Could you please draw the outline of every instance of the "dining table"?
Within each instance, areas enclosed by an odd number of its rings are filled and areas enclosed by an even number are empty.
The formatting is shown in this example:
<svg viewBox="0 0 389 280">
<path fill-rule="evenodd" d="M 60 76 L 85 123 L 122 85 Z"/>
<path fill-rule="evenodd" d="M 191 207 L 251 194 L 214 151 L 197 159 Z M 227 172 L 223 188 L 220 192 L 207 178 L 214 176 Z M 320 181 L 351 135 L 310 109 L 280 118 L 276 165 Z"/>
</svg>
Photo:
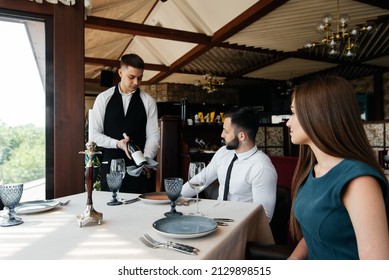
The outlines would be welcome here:
<svg viewBox="0 0 389 280">
<path fill-rule="evenodd" d="M 112 193 L 103 191 L 93 191 L 92 198 L 93 208 L 102 215 L 101 223 L 91 222 L 81 225 L 78 218 L 87 207 L 87 193 L 85 192 L 54 199 L 54 201 L 63 202 L 70 200 L 69 204 L 63 206 L 59 204 L 44 211 L 35 211 L 16 214 L 24 220 L 21 225 L 9 227 L 0 227 L 0 260 L 7 260 L 102 260 L 126 259 L 141 260 L 233 260 L 244 259 L 246 242 L 253 241 L 268 243 L 274 243 L 270 227 L 262 205 L 244 202 L 223 201 L 208 199 L 200 199 L 199 204 L 200 211 L 206 214 L 206 218 L 227 218 L 232 220 L 204 235 L 190 235 L 183 238 L 178 235 L 170 235 L 160 231 L 155 226 L 156 221 L 165 218 L 164 213 L 170 211 L 170 202 L 141 199 L 133 203 L 114 206 L 106 205 L 112 198 Z M 146 234 L 159 241 L 170 241 L 193 246 L 199 250 L 197 254 L 188 254 L 164 248 L 150 248 L 141 242 L 140 237 Z M 178 205 L 175 210 L 182 212 L 185 217 L 196 210 L 196 203 L 190 203 L 186 206 Z M 119 193 L 121 199 L 139 198 L 139 194 L 127 193 Z"/>
</svg>

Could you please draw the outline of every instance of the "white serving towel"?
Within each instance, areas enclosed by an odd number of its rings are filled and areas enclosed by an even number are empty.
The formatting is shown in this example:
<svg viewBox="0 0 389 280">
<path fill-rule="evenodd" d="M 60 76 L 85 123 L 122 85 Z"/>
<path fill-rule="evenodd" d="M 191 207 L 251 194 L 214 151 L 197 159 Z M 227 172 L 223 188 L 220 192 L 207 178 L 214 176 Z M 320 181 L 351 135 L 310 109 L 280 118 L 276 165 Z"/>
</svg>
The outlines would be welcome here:
<svg viewBox="0 0 389 280">
<path fill-rule="evenodd" d="M 127 169 L 127 173 L 131 176 L 138 177 L 141 173 L 144 167 L 151 169 L 155 169 L 159 164 L 158 162 L 148 157 L 145 157 L 147 161 L 147 164 L 141 165 L 143 166 L 138 167 L 135 165 L 129 166 L 125 169 Z"/>
</svg>

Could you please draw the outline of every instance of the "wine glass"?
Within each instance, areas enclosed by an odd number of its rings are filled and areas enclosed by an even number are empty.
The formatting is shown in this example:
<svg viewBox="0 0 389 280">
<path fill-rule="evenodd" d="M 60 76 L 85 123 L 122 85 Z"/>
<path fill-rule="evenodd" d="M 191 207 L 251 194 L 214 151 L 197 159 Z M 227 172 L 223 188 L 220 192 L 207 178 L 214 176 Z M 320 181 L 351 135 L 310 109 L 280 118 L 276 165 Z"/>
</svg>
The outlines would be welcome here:
<svg viewBox="0 0 389 280">
<path fill-rule="evenodd" d="M 170 212 L 167 212 L 163 214 L 168 217 L 170 216 L 181 215 L 182 215 L 182 213 L 176 211 L 176 201 L 180 196 L 183 185 L 183 179 L 175 177 L 172 177 L 164 179 L 165 191 L 171 202 L 171 208 Z"/>
<path fill-rule="evenodd" d="M 188 182 L 191 188 L 195 190 L 196 192 L 196 212 L 189 214 L 192 215 L 201 216 L 205 216 L 205 214 L 200 212 L 199 211 L 198 202 L 199 204 L 199 193 L 200 191 L 204 186 L 206 182 L 206 176 L 205 172 L 201 172 L 205 167 L 205 163 L 203 162 L 190 162 L 189 166 L 188 175 Z"/>
<path fill-rule="evenodd" d="M 4 206 L 4 208 L 8 208 L 8 219 L 6 218 L 0 221 L 0 226 L 6 227 L 18 225 L 23 223 L 23 220 L 20 218 L 15 216 L 15 208 L 19 202 L 21 198 L 23 191 L 23 184 L 11 184 L 7 185 L 1 185 L 0 188 L 0 198 Z"/>
<path fill-rule="evenodd" d="M 112 173 L 117 172 L 121 173 L 122 177 L 122 179 L 124 179 L 126 172 L 125 160 L 123 158 L 119 158 L 117 159 L 113 159 L 111 160 L 110 171 Z"/>
<path fill-rule="evenodd" d="M 3 184 L 3 176 L 2 169 L 0 166 L 0 186 L 4 185 Z M 0 209 L 3 209 L 4 207 L 4 205 L 2 203 L 0 198 Z"/>
<path fill-rule="evenodd" d="M 107 205 L 113 206 L 122 204 L 122 202 L 118 201 L 117 198 L 117 193 L 120 188 L 122 184 L 122 174 L 118 172 L 107 173 L 106 176 L 107 184 L 109 188 L 112 192 L 112 200 L 108 202 L 107 201 Z"/>
<path fill-rule="evenodd" d="M 110 169 L 110 173 L 114 173 L 117 172 L 121 174 L 122 178 L 123 179 L 124 179 L 126 172 L 125 160 L 122 158 L 116 158 L 118 159 L 113 159 L 111 160 Z M 117 197 L 119 193 L 119 190 L 117 190 Z M 119 199 L 118 196 L 117 199 Z"/>
</svg>

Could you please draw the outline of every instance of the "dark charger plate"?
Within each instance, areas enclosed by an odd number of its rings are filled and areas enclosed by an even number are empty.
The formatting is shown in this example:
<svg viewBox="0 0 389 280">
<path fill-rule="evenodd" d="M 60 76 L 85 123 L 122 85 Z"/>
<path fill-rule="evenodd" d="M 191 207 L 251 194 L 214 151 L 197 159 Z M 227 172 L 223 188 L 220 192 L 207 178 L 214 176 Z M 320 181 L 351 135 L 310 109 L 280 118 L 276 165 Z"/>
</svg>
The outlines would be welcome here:
<svg viewBox="0 0 389 280">
<path fill-rule="evenodd" d="M 198 216 L 175 216 L 163 218 L 158 220 L 153 223 L 153 228 L 158 232 L 163 235 L 175 238 L 195 238 L 207 235 L 213 232 L 217 229 L 217 223 L 212 219 L 206 217 Z"/>
</svg>

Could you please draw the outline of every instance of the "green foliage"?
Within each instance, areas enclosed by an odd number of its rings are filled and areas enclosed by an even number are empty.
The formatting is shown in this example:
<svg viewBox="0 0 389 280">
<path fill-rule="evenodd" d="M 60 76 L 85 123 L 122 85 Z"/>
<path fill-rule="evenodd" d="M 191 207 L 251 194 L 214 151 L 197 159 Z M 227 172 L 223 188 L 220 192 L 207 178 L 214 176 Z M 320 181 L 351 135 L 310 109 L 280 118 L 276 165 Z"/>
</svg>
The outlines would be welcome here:
<svg viewBox="0 0 389 280">
<path fill-rule="evenodd" d="M 101 163 L 99 158 L 97 155 L 93 155 L 92 159 L 93 173 L 93 190 L 96 191 L 100 191 L 101 189 L 100 171 Z M 86 153 L 85 158 L 85 166 L 86 166 L 89 160 L 89 157 Z M 85 190 L 87 190 L 87 187 L 85 182 Z"/>
<path fill-rule="evenodd" d="M 25 125 L 13 127 L 9 127 L 2 123 L 0 123 L 0 165 L 2 169 L 4 177 L 4 181 L 10 183 L 23 183 L 43 178 L 45 177 L 45 131 L 43 127 L 36 127 L 33 125 Z"/>
</svg>

